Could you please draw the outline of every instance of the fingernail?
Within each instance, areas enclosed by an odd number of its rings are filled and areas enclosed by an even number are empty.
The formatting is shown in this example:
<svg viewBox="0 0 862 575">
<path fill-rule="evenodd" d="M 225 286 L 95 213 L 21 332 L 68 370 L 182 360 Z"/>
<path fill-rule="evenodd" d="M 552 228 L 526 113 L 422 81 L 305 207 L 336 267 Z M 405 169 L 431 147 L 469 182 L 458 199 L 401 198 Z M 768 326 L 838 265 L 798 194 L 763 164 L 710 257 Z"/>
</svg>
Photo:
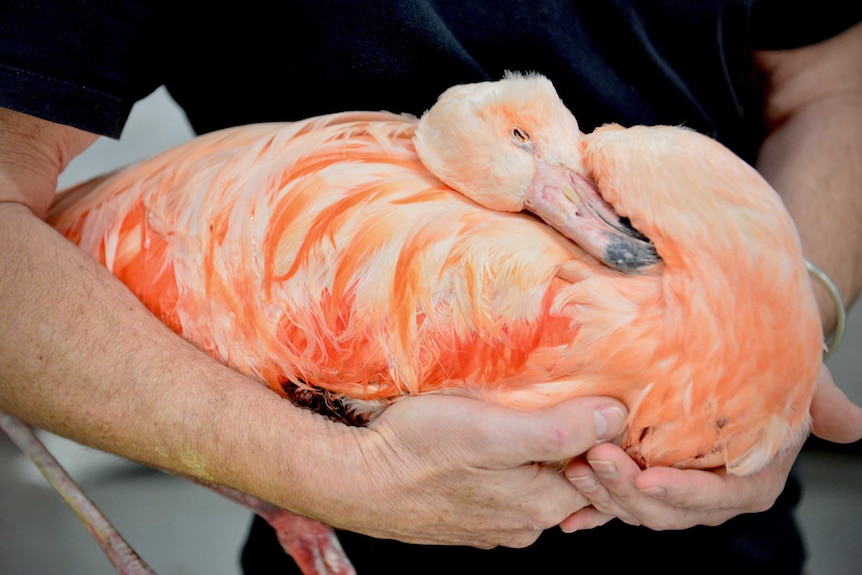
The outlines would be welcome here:
<svg viewBox="0 0 862 575">
<path fill-rule="evenodd" d="M 599 460 L 597 461 L 589 461 L 590 465 L 597 475 L 603 478 L 612 479 L 616 477 L 617 473 L 616 465 L 610 461 L 605 461 Z"/>
<path fill-rule="evenodd" d="M 569 477 L 569 479 L 579 491 L 588 493 L 594 491 L 598 486 L 598 481 L 591 475 L 584 475 L 586 476 Z"/>
<path fill-rule="evenodd" d="M 640 490 L 640 492 L 655 498 L 662 498 L 667 496 L 667 492 L 666 489 L 660 486 L 654 486 Z"/>
<path fill-rule="evenodd" d="M 618 436 L 623 430 L 625 417 L 621 409 L 615 406 L 608 406 L 594 410 L 594 421 L 597 440 L 602 441 L 612 439 Z"/>
</svg>

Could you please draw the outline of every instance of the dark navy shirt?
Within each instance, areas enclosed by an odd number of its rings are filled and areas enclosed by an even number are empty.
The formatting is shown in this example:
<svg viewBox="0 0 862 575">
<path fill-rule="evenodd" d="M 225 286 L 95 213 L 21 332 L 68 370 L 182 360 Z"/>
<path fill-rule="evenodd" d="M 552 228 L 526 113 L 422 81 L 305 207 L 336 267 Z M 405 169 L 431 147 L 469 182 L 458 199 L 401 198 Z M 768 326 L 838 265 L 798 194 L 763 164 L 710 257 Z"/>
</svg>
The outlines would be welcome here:
<svg viewBox="0 0 862 575">
<path fill-rule="evenodd" d="M 463 0 L 294 1 L 248 0 L 237 3 L 179 3 L 160 0 L 70 0 L 10 2 L 0 2 L 0 105 L 117 138 L 134 103 L 164 83 L 185 112 L 197 133 L 244 123 L 297 119 L 317 114 L 354 109 L 423 113 L 444 89 L 456 83 L 500 79 L 506 70 L 537 71 L 549 77 L 586 132 L 603 123 L 686 125 L 717 138 L 750 161 L 760 141 L 760 89 L 749 58 L 752 48 L 783 48 L 820 40 L 862 19 L 862 3 L 833 0 L 806 2 L 779 0 L 546 0 L 469 1 Z"/>
</svg>

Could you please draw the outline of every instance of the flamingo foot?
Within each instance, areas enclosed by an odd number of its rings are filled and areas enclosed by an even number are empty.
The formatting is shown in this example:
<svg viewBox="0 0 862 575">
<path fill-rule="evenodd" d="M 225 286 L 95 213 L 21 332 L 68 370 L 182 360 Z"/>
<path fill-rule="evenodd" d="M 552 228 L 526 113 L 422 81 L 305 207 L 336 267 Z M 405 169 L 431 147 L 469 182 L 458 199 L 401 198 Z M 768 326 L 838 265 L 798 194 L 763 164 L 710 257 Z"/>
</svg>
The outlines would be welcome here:
<svg viewBox="0 0 862 575">
<path fill-rule="evenodd" d="M 356 571 L 346 555 L 333 529 L 325 525 L 307 518 L 280 510 L 275 514 L 264 518 L 275 529 L 279 541 L 284 549 L 297 563 L 304 575 L 355 575 Z"/>
<path fill-rule="evenodd" d="M 285 552 L 293 558 L 304 575 L 356 575 L 355 569 L 345 553 L 333 529 L 319 522 L 289 512 L 238 491 L 221 486 L 204 484 L 208 488 L 249 509 L 267 521 L 275 529 L 278 540 Z"/>
</svg>

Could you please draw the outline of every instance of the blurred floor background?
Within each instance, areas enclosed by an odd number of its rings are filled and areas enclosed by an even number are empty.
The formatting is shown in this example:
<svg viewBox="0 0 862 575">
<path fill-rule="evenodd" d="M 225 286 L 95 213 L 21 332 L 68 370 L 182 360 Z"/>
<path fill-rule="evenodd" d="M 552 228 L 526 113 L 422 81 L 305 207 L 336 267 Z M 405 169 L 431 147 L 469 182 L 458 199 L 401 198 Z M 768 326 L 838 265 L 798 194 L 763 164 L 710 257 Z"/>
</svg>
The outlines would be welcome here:
<svg viewBox="0 0 862 575">
<path fill-rule="evenodd" d="M 69 442 L 45 433 L 43 438 L 58 459 L 143 558 L 159 575 L 238 575 L 238 555 L 251 517 L 248 511 L 199 486 Z M 50 490 L 30 462 L 24 458 L 7 437 L 0 432 L 0 575 L 109 575 L 116 572 L 64 501 Z M 810 556 L 808 575 L 862 575 L 862 444 L 837 447 L 810 440 L 797 464 L 803 483 L 803 497 L 798 514 Z M 163 88 L 136 106 L 120 141 L 101 139 L 68 167 L 61 180 L 61 188 L 148 156 L 191 137 L 185 118 Z M 857 404 L 862 404 L 862 310 L 851 313 L 847 339 L 829 362 L 836 381 Z"/>
</svg>

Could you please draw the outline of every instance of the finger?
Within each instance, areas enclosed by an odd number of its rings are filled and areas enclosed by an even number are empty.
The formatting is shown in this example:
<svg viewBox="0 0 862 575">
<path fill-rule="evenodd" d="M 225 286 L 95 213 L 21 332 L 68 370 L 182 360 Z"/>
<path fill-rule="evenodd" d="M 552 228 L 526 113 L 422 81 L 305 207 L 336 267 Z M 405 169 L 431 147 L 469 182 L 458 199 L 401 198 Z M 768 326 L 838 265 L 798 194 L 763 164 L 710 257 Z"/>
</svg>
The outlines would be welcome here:
<svg viewBox="0 0 862 575">
<path fill-rule="evenodd" d="M 543 530 L 557 525 L 567 517 L 590 505 L 589 500 L 582 495 L 558 470 L 548 465 L 538 464 L 541 474 L 534 483 L 530 492 L 519 497 L 521 507 L 531 502 L 537 507 L 533 515 L 536 519 L 536 527 Z"/>
<path fill-rule="evenodd" d="M 704 510 L 717 507 L 718 502 L 727 502 L 729 497 L 738 502 L 734 506 L 744 506 L 752 496 L 750 492 L 753 487 L 746 482 L 734 487 L 723 471 L 684 470 L 666 467 L 657 467 L 646 470 L 635 479 L 634 486 L 642 494 L 676 507 L 694 510 Z"/>
<path fill-rule="evenodd" d="M 564 471 L 565 478 L 589 501 L 590 505 L 594 507 L 598 505 L 602 508 L 606 508 L 610 502 L 610 497 L 607 491 L 597 478 L 594 471 L 585 458 L 581 457 L 573 460 L 568 463 Z"/>
<path fill-rule="evenodd" d="M 617 445 L 605 444 L 594 448 L 586 454 L 586 459 L 601 487 L 588 497 L 593 505 L 601 511 L 615 516 L 627 523 L 636 525 L 641 523 L 640 517 L 646 512 L 654 509 L 659 503 L 654 500 L 646 498 L 635 488 L 635 480 L 643 470 Z"/>
<path fill-rule="evenodd" d="M 564 461 L 582 454 L 600 442 L 615 438 L 624 431 L 625 407 L 616 400 L 598 397 L 588 397 L 569 400 L 545 409 L 527 412 L 493 405 L 476 416 L 488 419 L 488 426 L 483 426 L 479 418 L 473 421 L 487 432 L 481 437 L 487 448 L 501 464 L 518 465 L 528 461 L 551 462 Z"/>
<path fill-rule="evenodd" d="M 590 505 L 570 515 L 559 524 L 560 528 L 566 533 L 570 533 L 594 528 L 605 524 L 615 517 L 601 512 Z"/>
<path fill-rule="evenodd" d="M 709 523 L 728 518 L 738 513 L 763 511 L 770 508 L 782 491 L 797 450 L 789 450 L 778 455 L 768 467 L 755 474 L 742 477 L 729 475 L 723 470 L 683 470 L 671 468 L 654 468 L 646 470 L 635 479 L 635 487 L 643 494 L 677 508 L 707 514 L 702 522 Z"/>
<path fill-rule="evenodd" d="M 624 451 L 613 445 L 601 445 L 588 452 L 587 459 L 601 485 L 589 499 L 600 512 L 612 515 L 631 525 L 644 525 L 654 530 L 683 529 L 697 524 L 722 522 L 731 514 L 722 514 L 720 519 L 716 520 L 716 512 L 713 508 L 703 511 L 675 506 L 661 497 L 656 497 L 643 493 L 638 487 L 638 480 L 644 473 Z"/>
<path fill-rule="evenodd" d="M 677 493 L 675 479 L 683 478 L 682 484 L 697 490 L 697 477 L 708 480 L 710 473 L 698 471 L 694 473 L 694 479 L 685 475 L 690 472 L 668 468 L 655 468 L 643 471 L 618 447 L 611 445 L 600 445 L 589 451 L 586 456 L 589 466 L 578 460 L 567 468 L 567 473 L 573 477 L 573 485 L 583 485 L 591 469 L 599 486 L 587 485 L 588 489 L 584 493 L 599 513 L 614 516 L 631 525 L 644 525 L 654 530 L 681 529 L 700 524 L 718 524 L 735 515 L 737 511 L 723 509 L 724 499 L 710 500 L 711 504 L 703 508 L 696 506 L 688 507 L 684 489 Z M 589 514 L 585 517 L 574 517 L 565 521 L 565 528 L 570 529 L 589 523 Z M 714 485 L 707 482 L 705 488 L 714 489 Z"/>
<path fill-rule="evenodd" d="M 862 439 L 862 408 L 850 401 L 840 388 L 836 386 L 828 369 L 824 366 L 819 374 L 818 385 L 810 408 L 814 434 L 822 439 L 837 443 L 851 443 Z"/>
<path fill-rule="evenodd" d="M 655 530 L 687 528 L 697 524 L 716 525 L 740 513 L 762 511 L 770 507 L 781 492 L 798 449 L 788 449 L 777 456 L 771 464 L 756 474 L 744 477 L 731 476 L 722 471 L 708 470 L 685 470 L 658 467 L 642 470 L 617 446 L 610 444 L 595 446 L 585 456 L 599 486 L 587 484 L 588 474 L 581 461 L 573 462 L 567 469 L 567 474 L 573 478 L 573 484 L 587 486 L 582 492 L 599 512 L 618 517 L 626 523 L 644 525 Z M 574 519 L 565 524 L 570 528 Z"/>
<path fill-rule="evenodd" d="M 579 455 L 600 441 L 611 439 L 622 433 L 626 410 L 621 403 L 611 398 L 592 397 L 572 399 L 541 410 L 525 411 L 471 398 L 430 394 L 403 398 L 388 408 L 368 426 L 386 441 L 411 445 L 428 437 L 414 437 L 411 433 L 417 429 L 426 429 L 422 422 L 433 423 L 433 432 L 436 436 L 448 438 L 445 449 L 449 455 L 476 467 L 491 469 L 506 469 L 534 462 L 560 462 Z"/>
<path fill-rule="evenodd" d="M 565 477 L 576 486 L 578 490 L 586 494 L 591 493 L 600 486 L 595 476 L 593 471 L 585 457 L 577 457 L 568 462 L 564 470 Z"/>
<path fill-rule="evenodd" d="M 632 511 L 637 508 L 628 501 L 639 494 L 633 486 L 634 480 L 640 469 L 622 450 L 613 445 L 608 444 L 593 448 L 584 457 L 574 460 L 567 465 L 565 472 L 567 478 L 599 513 L 619 518 L 628 524 L 639 525 L 640 521 Z"/>
</svg>

